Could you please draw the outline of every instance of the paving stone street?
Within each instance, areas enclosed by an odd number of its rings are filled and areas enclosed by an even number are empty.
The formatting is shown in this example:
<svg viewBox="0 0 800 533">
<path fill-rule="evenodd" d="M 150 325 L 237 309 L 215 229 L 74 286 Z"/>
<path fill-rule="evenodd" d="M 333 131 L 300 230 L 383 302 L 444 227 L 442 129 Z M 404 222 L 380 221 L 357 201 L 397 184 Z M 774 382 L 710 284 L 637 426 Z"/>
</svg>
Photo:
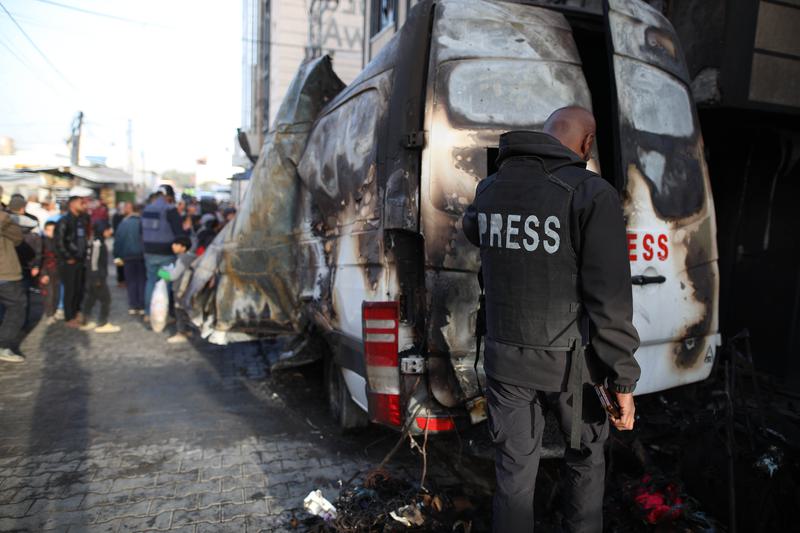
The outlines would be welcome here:
<svg viewBox="0 0 800 533">
<path fill-rule="evenodd" d="M 255 350 L 221 348 L 199 341 L 181 345 L 166 344 L 168 332 L 154 333 L 126 313 L 124 293 L 111 279 L 113 303 L 111 321 L 122 326 L 122 333 L 108 334 L 70 330 L 61 321 L 48 326 L 42 320 L 26 338 L 21 348 L 28 361 L 24 364 L 0 363 L 0 531 L 112 532 L 158 530 L 195 532 L 224 531 L 283 531 L 289 529 L 292 516 L 303 517 L 302 500 L 309 491 L 319 488 L 333 501 L 340 482 L 378 462 L 396 440 L 394 434 L 377 428 L 358 436 L 341 435 L 329 422 L 319 381 L 293 371 L 284 371 L 280 380 L 268 379 L 268 370 Z"/>
</svg>

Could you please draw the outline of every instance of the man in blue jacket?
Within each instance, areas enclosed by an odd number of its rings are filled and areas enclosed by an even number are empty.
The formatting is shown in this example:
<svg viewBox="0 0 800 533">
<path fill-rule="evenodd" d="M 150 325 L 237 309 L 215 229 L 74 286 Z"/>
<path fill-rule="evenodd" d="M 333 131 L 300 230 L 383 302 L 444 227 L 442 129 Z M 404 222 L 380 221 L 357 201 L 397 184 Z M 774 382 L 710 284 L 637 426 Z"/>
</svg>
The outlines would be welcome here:
<svg viewBox="0 0 800 533">
<path fill-rule="evenodd" d="M 113 252 L 116 263 L 122 265 L 128 296 L 129 315 L 137 314 L 144 315 L 145 311 L 145 295 L 146 275 L 143 246 L 141 217 L 142 205 L 132 205 L 132 211 L 119 223 L 115 235 Z"/>
<path fill-rule="evenodd" d="M 147 320 L 153 288 L 158 279 L 158 273 L 159 269 L 175 262 L 175 256 L 172 252 L 172 243 L 177 237 L 185 234 L 180 216 L 175 206 L 175 196 L 174 189 L 169 185 L 161 185 L 155 195 L 153 201 L 146 206 L 142 213 L 141 219 L 145 267 L 147 280 L 145 290 L 145 315 Z"/>
</svg>

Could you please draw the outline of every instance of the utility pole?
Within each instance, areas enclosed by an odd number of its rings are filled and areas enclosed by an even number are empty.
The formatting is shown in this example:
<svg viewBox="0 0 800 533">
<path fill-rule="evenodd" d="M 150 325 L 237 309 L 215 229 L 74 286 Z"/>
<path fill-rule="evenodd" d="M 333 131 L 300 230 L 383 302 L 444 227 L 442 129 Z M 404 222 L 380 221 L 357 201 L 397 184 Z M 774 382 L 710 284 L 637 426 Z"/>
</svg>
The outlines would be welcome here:
<svg viewBox="0 0 800 533">
<path fill-rule="evenodd" d="M 71 145 L 71 151 L 70 162 L 72 166 L 79 166 L 80 145 L 84 115 L 82 111 L 79 111 L 72 123 L 70 143 Z"/>
</svg>

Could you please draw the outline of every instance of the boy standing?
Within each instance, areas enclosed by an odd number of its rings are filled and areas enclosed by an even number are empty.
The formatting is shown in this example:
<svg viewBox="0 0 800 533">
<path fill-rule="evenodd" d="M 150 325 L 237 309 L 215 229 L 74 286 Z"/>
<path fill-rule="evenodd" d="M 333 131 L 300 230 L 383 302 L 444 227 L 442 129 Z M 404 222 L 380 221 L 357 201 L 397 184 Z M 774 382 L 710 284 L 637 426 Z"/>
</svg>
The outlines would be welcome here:
<svg viewBox="0 0 800 533">
<path fill-rule="evenodd" d="M 95 221 L 93 228 L 93 239 L 89 251 L 86 268 L 86 298 L 84 304 L 84 313 L 87 318 L 88 322 L 81 327 L 82 330 L 93 330 L 98 333 L 115 333 L 120 331 L 120 327 L 107 322 L 110 310 L 110 293 L 107 283 L 109 258 L 105 240 L 114 233 L 107 220 L 100 219 Z M 90 317 L 95 301 L 100 301 L 100 310 L 98 322 L 93 322 Z"/>
<path fill-rule="evenodd" d="M 48 324 L 55 322 L 55 314 L 57 310 L 59 301 L 59 291 L 60 282 L 58 272 L 58 259 L 55 246 L 54 235 L 56 224 L 52 221 L 47 221 L 44 226 L 44 235 L 42 241 L 42 256 L 39 283 L 44 305 L 44 313 Z"/>
<path fill-rule="evenodd" d="M 179 236 L 173 242 L 171 246 L 172 251 L 176 256 L 176 260 L 173 266 L 159 269 L 158 276 L 167 282 L 180 282 L 181 278 L 186 272 L 195 258 L 195 254 L 189 251 L 191 247 L 191 240 L 185 236 Z M 177 333 L 168 338 L 167 342 L 173 344 L 186 342 L 191 334 L 188 314 L 176 303 L 175 307 L 176 325 Z"/>
</svg>

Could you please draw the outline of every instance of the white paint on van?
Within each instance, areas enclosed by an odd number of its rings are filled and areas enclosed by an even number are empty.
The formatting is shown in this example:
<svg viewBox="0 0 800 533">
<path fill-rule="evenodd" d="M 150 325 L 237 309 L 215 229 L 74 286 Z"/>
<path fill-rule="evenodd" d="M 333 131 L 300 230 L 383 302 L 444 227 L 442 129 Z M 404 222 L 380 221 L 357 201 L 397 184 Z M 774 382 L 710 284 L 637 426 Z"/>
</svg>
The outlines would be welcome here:
<svg viewBox="0 0 800 533">
<path fill-rule="evenodd" d="M 341 369 L 344 380 L 352 399 L 360 408 L 366 412 L 368 412 L 368 400 L 366 390 L 366 379 L 355 372 L 349 369 L 341 367 Z"/>
<path fill-rule="evenodd" d="M 702 210 L 693 217 L 676 221 L 665 221 L 657 216 L 650 191 L 644 176 L 632 165 L 628 170 L 628 200 L 625 205 L 628 231 L 638 233 L 667 234 L 670 254 L 665 262 L 656 257 L 646 262 L 639 252 L 636 260 L 631 262 L 631 275 L 664 276 L 666 282 L 633 287 L 634 324 L 643 343 L 635 355 L 642 369 L 641 378 L 636 390 L 636 394 L 644 394 L 702 380 L 710 374 L 718 342 L 718 291 L 713 291 L 713 301 L 708 309 L 694 297 L 694 287 L 686 267 L 689 238 L 711 219 L 711 231 L 715 232 L 713 205 L 709 200 L 710 190 L 706 179 L 706 201 Z M 678 366 L 676 362 L 682 342 L 702 343 L 701 355 L 691 367 Z M 688 327 L 702 320 L 705 313 L 711 313 L 709 331 L 715 332 L 700 338 L 687 338 Z M 718 280 L 718 268 L 715 254 L 712 258 L 712 273 Z"/>
<path fill-rule="evenodd" d="M 647 64 L 621 56 L 616 56 L 614 62 L 616 80 L 624 80 L 627 82 L 617 85 L 619 105 L 621 113 L 637 130 L 655 134 L 677 137 L 691 137 L 694 133 L 692 106 L 689 93 L 684 85 L 676 78 L 659 69 Z"/>
<path fill-rule="evenodd" d="M 647 151 L 639 150 L 638 156 L 643 168 L 645 176 L 652 182 L 659 192 L 661 191 L 665 167 L 666 163 L 666 159 L 664 155 L 657 151 Z"/>
</svg>

